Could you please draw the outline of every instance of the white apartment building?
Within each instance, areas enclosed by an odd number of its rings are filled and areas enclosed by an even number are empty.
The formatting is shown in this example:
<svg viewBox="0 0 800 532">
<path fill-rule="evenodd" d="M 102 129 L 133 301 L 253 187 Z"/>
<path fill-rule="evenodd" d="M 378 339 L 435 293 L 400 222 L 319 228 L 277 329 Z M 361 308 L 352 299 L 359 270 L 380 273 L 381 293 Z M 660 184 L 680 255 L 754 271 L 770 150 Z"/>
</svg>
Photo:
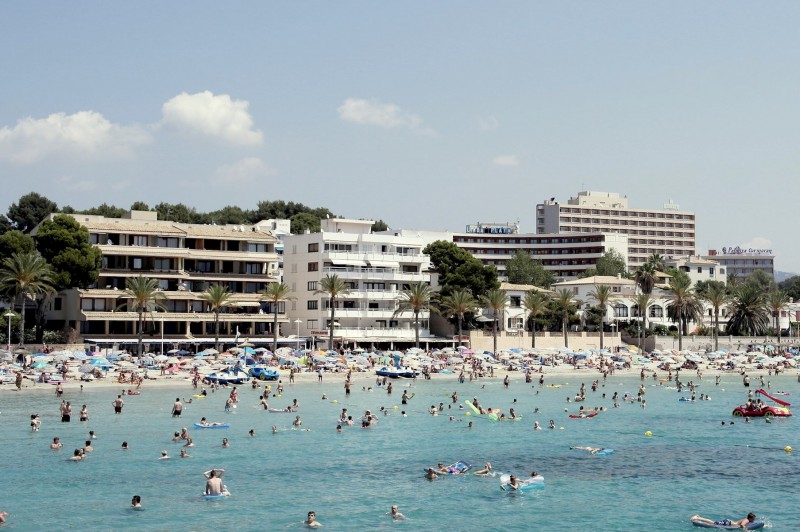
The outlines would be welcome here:
<svg viewBox="0 0 800 532">
<path fill-rule="evenodd" d="M 626 261 L 628 256 L 628 236 L 616 233 L 599 233 L 547 234 L 547 235 L 519 233 L 519 224 L 479 223 L 466 226 L 465 232 L 439 232 L 404 230 L 395 230 L 384 232 L 390 234 L 408 236 L 414 235 L 428 243 L 438 240 L 451 241 L 459 247 L 468 251 L 485 265 L 495 266 L 501 279 L 506 277 L 505 271 L 506 263 L 519 251 L 527 253 L 533 258 L 541 262 L 544 268 L 552 272 L 557 280 L 574 278 L 583 271 L 595 267 L 598 259 L 611 250 L 616 250 Z"/>
<path fill-rule="evenodd" d="M 733 247 L 723 247 L 719 250 L 709 250 L 708 254 L 702 258 L 717 261 L 721 266 L 726 268 L 728 277 L 735 277 L 741 280 L 756 271 L 762 271 L 774 280 L 775 269 L 774 264 L 775 257 L 771 249 L 758 249 L 737 246 Z"/>
<path fill-rule="evenodd" d="M 538 234 L 567 233 L 620 233 L 628 236 L 628 267 L 632 271 L 645 262 L 649 256 L 655 253 L 668 257 L 694 255 L 696 246 L 695 213 L 686 211 L 680 211 L 678 206 L 670 201 L 660 210 L 629 208 L 627 198 L 615 193 L 587 191 L 581 191 L 564 205 L 551 198 L 536 206 L 536 226 Z"/>
<path fill-rule="evenodd" d="M 717 261 L 697 256 L 689 256 L 687 257 L 674 257 L 665 260 L 665 266 L 677 269 L 686 273 L 691 280 L 693 286 L 700 281 L 718 281 L 727 284 L 727 277 L 726 268 Z"/>
<path fill-rule="evenodd" d="M 338 300 L 335 309 L 334 347 L 385 347 L 410 346 L 415 339 L 414 316 L 410 311 L 394 316 L 403 291 L 418 282 L 430 283 L 429 258 L 421 252 L 427 243 L 419 237 L 371 233 L 372 220 L 322 219 L 321 232 L 285 236 L 284 276 L 296 300 L 290 303 L 292 320 L 299 335 L 310 335 L 317 345 L 327 345 L 329 334 L 330 312 L 328 295 L 316 291 L 320 289 L 320 281 L 329 274 L 335 274 L 349 285 L 349 293 Z M 425 343 L 438 340 L 429 331 L 429 312 L 420 313 L 420 341 Z"/>
<path fill-rule="evenodd" d="M 552 295 L 552 291 L 548 290 L 532 285 L 514 284 L 502 282 L 499 288 L 506 293 L 508 299 L 508 303 L 500 316 L 498 316 L 498 330 L 503 331 L 508 335 L 523 335 L 527 316 L 527 312 L 523 305 L 524 299 L 527 293 L 531 291 L 537 291 Z M 477 320 L 486 323 L 490 323 L 493 319 L 492 310 L 488 308 L 483 308 Z"/>
<path fill-rule="evenodd" d="M 287 322 L 283 303 L 276 309 L 262 301 L 259 292 L 278 279 L 278 258 L 275 252 L 276 239 L 270 231 L 257 226 L 188 224 L 159 220 L 155 211 L 131 211 L 119 219 L 93 215 L 70 214 L 78 223 L 88 229 L 90 242 L 102 251 L 102 265 L 96 285 L 88 289 L 72 289 L 61 293 L 54 299 L 47 317 L 52 327 L 72 327 L 79 333 L 85 342 L 130 348 L 137 338 L 138 314 L 125 306 L 126 278 L 141 276 L 155 279 L 166 296 L 166 310 L 147 313 L 144 340 L 153 350 L 161 350 L 153 344 L 182 344 L 211 345 L 215 339 L 215 316 L 199 296 L 210 286 L 216 284 L 227 286 L 232 294 L 232 305 L 223 309 L 219 317 L 221 342 L 229 344 L 247 339 L 251 342 L 270 342 L 274 313 L 277 309 L 279 324 Z"/>
</svg>

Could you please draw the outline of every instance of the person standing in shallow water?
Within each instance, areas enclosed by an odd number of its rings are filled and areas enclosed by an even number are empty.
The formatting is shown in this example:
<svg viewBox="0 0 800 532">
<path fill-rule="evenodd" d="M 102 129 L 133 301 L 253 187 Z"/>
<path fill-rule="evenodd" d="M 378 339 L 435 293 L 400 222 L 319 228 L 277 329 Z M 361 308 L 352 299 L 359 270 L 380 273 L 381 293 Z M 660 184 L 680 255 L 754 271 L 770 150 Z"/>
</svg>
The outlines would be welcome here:
<svg viewBox="0 0 800 532">
<path fill-rule="evenodd" d="M 121 414 L 124 403 L 124 400 L 123 400 L 121 395 L 118 395 L 116 399 L 112 401 L 112 405 L 114 409 L 115 414 Z"/>
<path fill-rule="evenodd" d="M 180 417 L 182 414 L 182 410 L 183 406 L 180 400 L 180 398 L 176 398 L 173 408 L 172 413 L 172 417 Z"/>
</svg>

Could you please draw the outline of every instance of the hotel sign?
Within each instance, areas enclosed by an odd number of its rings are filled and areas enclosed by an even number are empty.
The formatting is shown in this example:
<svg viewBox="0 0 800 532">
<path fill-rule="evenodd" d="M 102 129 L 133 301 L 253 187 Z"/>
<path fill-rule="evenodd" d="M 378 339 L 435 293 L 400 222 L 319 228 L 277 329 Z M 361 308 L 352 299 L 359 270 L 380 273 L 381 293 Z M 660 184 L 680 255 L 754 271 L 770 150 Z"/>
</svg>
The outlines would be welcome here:
<svg viewBox="0 0 800 532">
<path fill-rule="evenodd" d="M 721 250 L 723 255 L 773 255 L 772 249 L 743 248 L 738 246 L 734 247 L 722 247 Z"/>
</svg>

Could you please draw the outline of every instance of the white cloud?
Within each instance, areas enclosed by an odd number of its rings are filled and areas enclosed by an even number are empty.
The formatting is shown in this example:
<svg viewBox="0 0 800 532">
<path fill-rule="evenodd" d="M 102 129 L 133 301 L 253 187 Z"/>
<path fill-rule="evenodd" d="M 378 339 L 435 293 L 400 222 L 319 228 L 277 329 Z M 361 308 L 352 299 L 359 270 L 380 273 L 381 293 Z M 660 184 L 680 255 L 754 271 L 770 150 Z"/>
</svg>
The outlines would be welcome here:
<svg viewBox="0 0 800 532">
<path fill-rule="evenodd" d="M 487 117 L 479 119 L 479 128 L 483 131 L 493 131 L 499 128 L 499 122 L 495 116 L 491 115 Z"/>
<path fill-rule="evenodd" d="M 18 120 L 16 126 L 0 128 L 0 159 L 6 159 L 18 163 L 32 163 L 52 155 L 63 154 L 92 157 L 129 155 L 133 147 L 151 141 L 149 133 L 139 126 L 122 126 L 111 122 L 98 112 L 90 111 L 81 111 L 70 115 L 63 113 L 54 113 L 43 119 L 36 119 L 29 117 Z"/>
<path fill-rule="evenodd" d="M 518 158 L 515 155 L 507 154 L 505 155 L 500 155 L 494 158 L 492 162 L 498 166 L 515 167 L 520 165 Z"/>
<path fill-rule="evenodd" d="M 405 112 L 398 106 L 394 104 L 385 104 L 373 99 L 369 100 L 354 98 L 347 98 L 337 110 L 340 118 L 345 121 L 361 125 L 372 125 L 385 128 L 393 128 L 400 127 L 407 128 L 419 134 L 435 136 L 436 132 L 432 129 L 423 126 L 423 120 L 416 114 Z"/>
<path fill-rule="evenodd" d="M 248 110 L 249 102 L 244 100 L 232 100 L 230 96 L 226 94 L 215 95 L 209 91 L 193 94 L 182 93 L 165 102 L 162 107 L 163 123 L 180 128 L 197 131 L 207 135 L 221 138 L 233 144 L 246 145 L 257 145 L 263 141 L 263 133 L 259 130 L 254 129 L 254 121 Z"/>
<path fill-rule="evenodd" d="M 215 172 L 212 181 L 216 185 L 239 184 L 251 183 L 261 177 L 274 174 L 274 170 L 268 167 L 261 159 L 254 157 L 248 157 L 231 164 L 220 166 Z"/>
</svg>

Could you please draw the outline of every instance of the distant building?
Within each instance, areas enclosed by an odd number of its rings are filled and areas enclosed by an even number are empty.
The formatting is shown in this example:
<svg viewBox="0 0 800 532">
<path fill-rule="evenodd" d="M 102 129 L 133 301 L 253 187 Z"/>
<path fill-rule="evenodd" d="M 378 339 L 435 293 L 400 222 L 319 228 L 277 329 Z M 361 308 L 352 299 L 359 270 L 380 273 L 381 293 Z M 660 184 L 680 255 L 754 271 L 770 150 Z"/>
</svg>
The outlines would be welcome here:
<svg viewBox="0 0 800 532">
<path fill-rule="evenodd" d="M 726 267 L 722 265 L 718 261 L 696 256 L 689 256 L 687 257 L 673 257 L 665 260 L 665 266 L 673 268 L 685 272 L 691 280 L 693 285 L 700 281 L 717 281 L 727 284 L 727 274 Z"/>
<path fill-rule="evenodd" d="M 744 248 L 738 246 L 734 247 L 722 247 L 719 251 L 715 250 L 709 250 L 708 254 L 704 258 L 716 261 L 727 270 L 727 276 L 742 279 L 756 271 L 762 271 L 774 280 L 775 274 L 774 261 L 775 257 L 771 249 L 764 249 Z"/>
<path fill-rule="evenodd" d="M 144 341 L 149 351 L 155 343 L 211 345 L 215 339 L 215 315 L 199 297 L 210 285 L 223 285 L 230 289 L 233 305 L 223 309 L 219 315 L 220 341 L 229 345 L 247 339 L 251 342 L 271 342 L 274 313 L 278 313 L 278 324 L 288 322 L 282 302 L 277 308 L 263 301 L 259 293 L 278 279 L 278 257 L 275 251 L 276 237 L 268 230 L 257 226 L 188 224 L 157 219 L 155 211 L 131 211 L 120 219 L 93 215 L 69 214 L 89 231 L 89 242 L 102 250 L 102 265 L 95 285 L 87 289 L 70 289 L 56 296 L 47 315 L 50 326 L 56 328 L 71 327 L 78 331 L 85 342 L 131 348 L 137 342 L 138 314 L 126 305 L 124 294 L 127 278 L 142 276 L 155 279 L 166 296 L 166 311 L 146 312 Z"/>
<path fill-rule="evenodd" d="M 415 340 L 414 317 L 410 311 L 395 315 L 403 291 L 418 282 L 430 283 L 429 257 L 421 253 L 427 242 L 415 236 L 398 236 L 382 233 L 373 234 L 370 229 L 374 222 L 370 220 L 321 219 L 321 232 L 285 236 L 284 275 L 296 298 L 292 303 L 291 316 L 296 317 L 299 334 L 312 336 L 318 345 L 333 347 L 396 347 L 400 344 L 409 347 Z M 336 304 L 334 346 L 328 346 L 330 315 L 329 298 L 323 293 L 318 293 L 320 281 L 329 274 L 335 274 L 348 284 L 349 294 L 340 297 Z M 423 344 L 438 340 L 429 331 L 429 311 L 420 312 L 420 339 Z"/>
<path fill-rule="evenodd" d="M 552 272 L 557 280 L 574 278 L 582 272 L 596 266 L 597 260 L 610 250 L 616 250 L 623 258 L 627 260 L 628 244 L 628 236 L 614 233 L 591 233 L 542 235 L 527 233 L 519 233 L 519 225 L 514 223 L 479 223 L 467 226 L 465 232 L 441 232 L 406 230 L 391 230 L 383 233 L 399 236 L 416 236 L 423 239 L 427 244 L 439 240 L 450 241 L 469 252 L 485 265 L 491 265 L 496 267 L 501 278 L 506 279 L 506 262 L 519 251 L 527 253 L 534 259 L 540 261 L 545 269 Z"/>
<path fill-rule="evenodd" d="M 629 270 L 634 270 L 646 261 L 649 256 L 655 253 L 668 257 L 695 255 L 696 246 L 695 217 L 694 212 L 680 211 L 677 204 L 669 202 L 661 210 L 635 209 L 629 207 L 627 198 L 615 193 L 583 191 L 563 205 L 551 198 L 536 206 L 536 230 L 538 234 L 569 233 L 616 233 L 627 235 L 627 261 Z"/>
</svg>

